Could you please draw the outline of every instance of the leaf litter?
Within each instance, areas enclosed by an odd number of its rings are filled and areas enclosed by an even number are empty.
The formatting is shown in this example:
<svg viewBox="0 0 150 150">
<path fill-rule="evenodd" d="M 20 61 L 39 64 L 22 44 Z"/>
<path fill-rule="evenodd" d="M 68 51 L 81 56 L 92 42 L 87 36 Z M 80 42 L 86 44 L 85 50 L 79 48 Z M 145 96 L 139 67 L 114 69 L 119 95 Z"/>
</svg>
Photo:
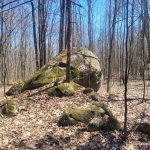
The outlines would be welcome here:
<svg viewBox="0 0 150 150">
<path fill-rule="evenodd" d="M 13 117 L 8 117 L 4 116 L 0 118 L 0 149 L 3 150 L 7 149 L 9 150 L 13 150 L 17 149 L 22 150 L 34 149 L 41 150 L 50 150 L 48 149 L 57 150 L 76 150 L 74 149 L 83 150 L 92 150 L 101 149 L 107 150 L 111 149 L 118 150 L 118 149 L 123 150 L 145 150 L 150 148 L 150 145 L 146 144 L 140 145 L 140 143 L 148 143 L 150 140 L 150 135 L 146 135 L 138 132 L 132 131 L 130 133 L 127 140 L 124 144 L 121 139 L 122 129 L 118 131 L 108 131 L 90 132 L 86 132 L 84 124 L 80 124 L 72 126 L 64 127 L 57 127 L 57 121 L 60 116 L 67 107 L 80 106 L 94 102 L 81 92 L 81 88 L 78 93 L 73 96 L 60 98 L 56 97 L 50 97 L 43 92 L 39 92 L 40 89 L 37 90 L 27 91 L 19 95 L 17 95 L 13 98 L 15 102 L 18 107 L 19 111 L 17 115 Z M 129 96 L 128 107 L 129 108 L 128 115 L 128 129 L 132 129 L 133 125 L 140 122 L 150 122 L 150 86 L 147 86 L 146 97 L 146 102 L 142 102 L 142 84 L 139 82 L 134 82 L 134 81 L 129 84 L 129 91 L 128 98 Z M 109 109 L 111 109 L 114 115 L 123 123 L 124 113 L 123 86 L 115 85 L 112 88 L 112 93 L 113 94 L 109 95 L 105 92 L 106 88 L 106 84 L 98 91 L 99 97 L 99 101 L 107 105 Z M 0 98 L 3 99 L 2 96 Z"/>
</svg>

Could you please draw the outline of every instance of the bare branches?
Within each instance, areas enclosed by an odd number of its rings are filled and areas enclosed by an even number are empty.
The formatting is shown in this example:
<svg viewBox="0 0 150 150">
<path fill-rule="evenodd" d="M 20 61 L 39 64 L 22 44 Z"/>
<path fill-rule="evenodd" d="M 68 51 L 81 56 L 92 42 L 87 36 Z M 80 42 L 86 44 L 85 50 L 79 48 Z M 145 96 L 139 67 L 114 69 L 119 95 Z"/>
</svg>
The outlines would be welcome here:
<svg viewBox="0 0 150 150">
<path fill-rule="evenodd" d="M 7 6 L 7 5 L 11 5 L 10 4 L 18 1 L 20 0 L 14 0 L 12 1 L 7 3 L 1 6 L 0 9 L 1 9 Z"/>
<path fill-rule="evenodd" d="M 25 2 L 24 2 L 15 6 L 8 9 L 4 10 L 0 12 L 1 13 L 8 11 L 12 9 L 14 9 L 20 6 L 30 2 L 34 0 L 30 0 Z M 3 5 L 2 8 L 4 7 Z M 9 5 L 8 3 L 7 5 Z"/>
</svg>

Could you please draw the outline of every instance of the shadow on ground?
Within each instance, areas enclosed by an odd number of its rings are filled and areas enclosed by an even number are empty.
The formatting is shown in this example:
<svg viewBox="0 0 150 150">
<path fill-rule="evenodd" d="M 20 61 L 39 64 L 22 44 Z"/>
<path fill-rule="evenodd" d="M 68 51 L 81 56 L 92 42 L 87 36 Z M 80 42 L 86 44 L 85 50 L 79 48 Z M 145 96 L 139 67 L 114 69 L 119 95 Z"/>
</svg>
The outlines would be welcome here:
<svg viewBox="0 0 150 150">
<path fill-rule="evenodd" d="M 77 149 L 78 150 L 101 150 L 99 149 L 106 150 L 117 150 L 121 149 L 121 148 L 123 144 L 123 143 L 120 137 L 122 137 L 116 134 L 116 133 L 112 131 L 113 132 L 108 131 L 110 132 L 106 131 L 102 131 L 104 132 L 101 132 L 97 134 L 90 137 L 86 144 L 78 146 Z"/>
<path fill-rule="evenodd" d="M 59 149 L 60 148 L 60 144 L 59 140 L 49 135 L 45 135 L 43 138 L 39 139 L 35 145 L 36 149 L 39 150 L 51 149 L 51 148 L 55 149 Z"/>
</svg>

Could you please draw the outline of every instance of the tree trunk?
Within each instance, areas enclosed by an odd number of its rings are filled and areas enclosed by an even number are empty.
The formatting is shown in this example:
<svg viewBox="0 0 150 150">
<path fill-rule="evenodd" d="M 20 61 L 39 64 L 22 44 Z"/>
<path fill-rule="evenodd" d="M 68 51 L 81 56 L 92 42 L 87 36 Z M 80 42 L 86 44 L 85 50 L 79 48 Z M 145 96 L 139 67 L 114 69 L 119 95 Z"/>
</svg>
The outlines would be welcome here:
<svg viewBox="0 0 150 150">
<path fill-rule="evenodd" d="M 46 19 L 45 4 L 45 0 L 39 0 L 38 5 L 39 8 L 38 9 L 39 27 L 39 45 L 40 61 L 40 68 L 46 64 Z"/>
<path fill-rule="evenodd" d="M 38 49 L 37 41 L 36 30 L 35 16 L 35 11 L 33 2 L 31 1 L 32 14 L 32 18 L 33 28 L 32 26 L 33 30 L 33 34 L 34 46 L 35 52 L 36 66 L 36 70 L 39 70 L 39 62 Z"/>
<path fill-rule="evenodd" d="M 110 93 L 110 81 L 111 73 L 112 67 L 111 69 L 112 61 L 112 55 L 113 45 L 114 47 L 113 43 L 114 43 L 113 40 L 114 42 L 115 30 L 116 19 L 117 13 L 117 0 L 115 0 L 115 4 L 114 13 L 112 25 L 112 31 L 110 28 L 110 39 L 109 43 L 110 41 L 109 46 L 109 51 L 108 66 L 108 73 L 107 88 L 107 92 Z M 111 6 L 111 0 L 110 1 L 110 8 Z"/>
<path fill-rule="evenodd" d="M 70 68 L 70 64 L 71 58 L 70 59 L 71 55 L 70 57 L 71 53 L 71 0 L 67 0 L 66 2 L 67 14 L 68 23 L 67 30 L 67 61 L 66 76 L 66 81 L 69 82 L 70 82 L 71 78 Z"/>
<path fill-rule="evenodd" d="M 65 0 L 60 0 L 60 25 L 59 38 L 59 52 L 61 52 L 63 50 L 64 46 L 64 21 L 65 17 L 64 19 L 65 15 Z"/>
<path fill-rule="evenodd" d="M 128 92 L 128 39 L 129 31 L 128 27 L 129 28 L 128 24 L 129 18 L 128 20 L 129 16 L 128 14 L 129 10 L 129 0 L 127 0 L 126 3 L 125 9 L 126 17 L 126 22 L 125 20 L 126 26 L 126 34 L 125 49 L 126 55 L 125 60 L 126 64 L 125 62 L 125 72 L 124 77 L 125 75 L 124 82 L 125 80 L 124 87 L 125 87 L 124 96 L 125 101 L 124 105 L 125 109 L 124 116 L 124 134 L 126 140 L 127 138 L 127 127 L 128 119 L 127 121 L 128 117 L 127 119 L 128 115 L 127 117 L 128 111 L 128 102 L 127 104 L 128 100 L 127 94 Z"/>
<path fill-rule="evenodd" d="M 93 50 L 93 24 L 92 20 L 93 22 L 92 17 L 92 0 L 87 0 L 88 8 L 88 34 L 89 46 L 89 50 Z"/>
</svg>

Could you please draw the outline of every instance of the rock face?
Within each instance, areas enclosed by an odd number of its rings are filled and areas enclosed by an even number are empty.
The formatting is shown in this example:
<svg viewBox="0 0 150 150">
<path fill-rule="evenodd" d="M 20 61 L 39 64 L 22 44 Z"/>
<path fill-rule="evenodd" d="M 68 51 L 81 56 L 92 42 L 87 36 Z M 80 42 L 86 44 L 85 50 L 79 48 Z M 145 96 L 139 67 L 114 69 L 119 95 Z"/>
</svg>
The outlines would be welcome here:
<svg viewBox="0 0 150 150">
<path fill-rule="evenodd" d="M 85 87 L 89 87 L 94 89 L 96 91 L 98 90 L 101 84 L 102 75 L 99 61 L 98 57 L 95 55 L 90 51 L 86 49 L 81 49 L 77 50 L 73 50 L 72 54 L 71 55 L 71 76 L 73 81 Z M 66 71 L 66 61 L 67 59 L 66 52 L 64 49 L 64 51 L 49 61 L 49 63 L 42 68 L 31 76 L 30 78 L 23 83 L 19 84 L 21 85 L 21 91 L 20 89 L 20 85 L 19 88 L 19 92 L 22 91 L 35 89 L 43 86 L 47 84 L 54 83 L 58 78 L 62 78 L 65 79 Z M 7 92 L 9 96 L 10 95 L 11 95 L 17 91 L 18 91 L 18 88 L 14 88 L 14 86 Z"/>
<path fill-rule="evenodd" d="M 97 131 L 102 129 L 106 129 L 111 130 L 117 129 L 121 126 L 120 125 L 118 121 L 112 114 L 104 105 L 100 104 L 91 104 L 93 105 L 89 105 L 82 107 L 75 108 L 70 108 L 66 109 L 58 121 L 58 126 L 63 126 L 74 125 L 80 122 L 81 122 L 87 125 L 87 130 L 90 131 Z"/>
</svg>

